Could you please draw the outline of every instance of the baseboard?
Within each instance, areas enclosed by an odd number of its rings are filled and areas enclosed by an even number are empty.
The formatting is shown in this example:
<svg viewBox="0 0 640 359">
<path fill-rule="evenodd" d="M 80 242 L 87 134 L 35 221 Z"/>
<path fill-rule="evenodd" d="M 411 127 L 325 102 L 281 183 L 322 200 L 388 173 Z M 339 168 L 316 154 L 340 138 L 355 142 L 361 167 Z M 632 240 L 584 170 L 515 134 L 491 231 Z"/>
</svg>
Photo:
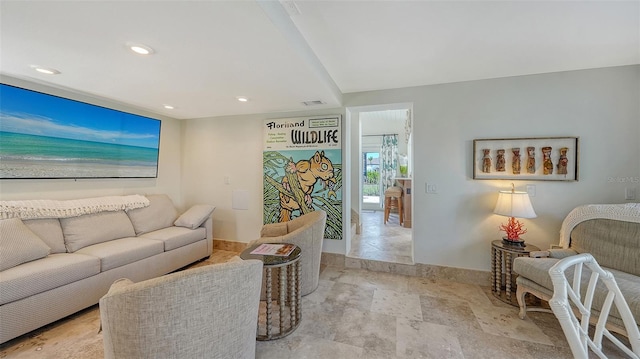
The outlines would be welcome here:
<svg viewBox="0 0 640 359">
<path fill-rule="evenodd" d="M 475 270 L 418 263 L 411 265 L 348 257 L 342 254 L 331 253 L 323 252 L 321 256 L 321 264 L 325 266 L 329 266 L 341 268 L 352 268 L 365 269 L 370 271 L 391 273 L 403 275 L 447 280 L 469 284 L 476 284 L 486 286 L 490 286 L 490 273 L 486 271 Z M 243 251 L 246 247 L 247 243 L 217 239 L 213 239 L 214 250 L 221 250 L 239 253 Z"/>
<path fill-rule="evenodd" d="M 321 258 L 321 264 L 328 266 L 343 268 L 356 268 L 379 272 L 385 272 L 403 275 L 448 280 L 468 284 L 477 284 L 483 286 L 490 286 L 490 272 L 484 271 L 442 266 L 417 263 L 412 265 L 386 262 L 348 257 L 342 254 L 328 253 L 323 252 Z"/>
<path fill-rule="evenodd" d="M 247 243 L 244 242 L 230 241 L 219 239 L 215 239 L 214 237 L 213 242 L 213 246 L 214 250 L 219 250 L 230 251 L 239 253 L 243 251 L 246 247 Z"/>
</svg>

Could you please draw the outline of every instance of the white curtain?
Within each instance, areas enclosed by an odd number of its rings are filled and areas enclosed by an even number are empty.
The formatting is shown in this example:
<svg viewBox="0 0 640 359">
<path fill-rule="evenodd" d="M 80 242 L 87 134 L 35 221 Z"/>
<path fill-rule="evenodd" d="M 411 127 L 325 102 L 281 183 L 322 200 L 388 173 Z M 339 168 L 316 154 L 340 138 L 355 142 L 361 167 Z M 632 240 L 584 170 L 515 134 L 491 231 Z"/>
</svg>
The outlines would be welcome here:
<svg viewBox="0 0 640 359">
<path fill-rule="evenodd" d="M 381 161 L 380 168 L 380 179 L 382 183 L 382 187 L 383 193 L 388 187 L 394 186 L 396 173 L 398 164 L 397 165 L 398 139 L 398 134 L 392 135 L 383 135 L 380 156 Z"/>
</svg>

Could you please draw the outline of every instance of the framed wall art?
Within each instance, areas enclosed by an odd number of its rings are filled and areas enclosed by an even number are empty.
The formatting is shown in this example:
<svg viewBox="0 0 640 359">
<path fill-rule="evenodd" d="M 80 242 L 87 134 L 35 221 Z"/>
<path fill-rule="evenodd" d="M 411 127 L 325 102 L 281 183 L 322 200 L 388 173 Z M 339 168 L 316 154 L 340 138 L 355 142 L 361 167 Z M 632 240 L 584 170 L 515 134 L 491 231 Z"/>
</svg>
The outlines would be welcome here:
<svg viewBox="0 0 640 359">
<path fill-rule="evenodd" d="M 263 167 L 264 171 L 263 184 L 263 224 L 286 222 L 316 210 L 324 210 L 327 214 L 324 239 L 343 240 L 342 222 L 342 185 L 342 151 L 341 114 L 321 116 L 274 119 L 266 119 L 263 123 Z"/>
<path fill-rule="evenodd" d="M 477 139 L 473 140 L 473 179 L 542 180 L 565 181 L 578 181 L 578 137 L 546 137 L 544 138 Z"/>
<path fill-rule="evenodd" d="M 117 178 L 157 178 L 161 124 L 160 120 L 121 111 L 0 83 L 0 179 Z"/>
</svg>

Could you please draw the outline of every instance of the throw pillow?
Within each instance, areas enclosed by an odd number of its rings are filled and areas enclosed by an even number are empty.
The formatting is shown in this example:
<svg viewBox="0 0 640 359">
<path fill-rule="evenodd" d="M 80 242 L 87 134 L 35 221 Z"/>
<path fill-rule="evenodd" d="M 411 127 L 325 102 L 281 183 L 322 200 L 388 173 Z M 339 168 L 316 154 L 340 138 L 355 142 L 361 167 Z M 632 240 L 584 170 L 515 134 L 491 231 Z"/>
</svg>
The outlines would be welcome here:
<svg viewBox="0 0 640 359">
<path fill-rule="evenodd" d="M 51 248 L 51 254 L 60 253 L 65 253 L 66 251 L 63 232 L 58 218 L 43 218 L 41 219 L 37 219 L 23 220 L 23 223 L 41 239 L 45 244 Z"/>
<path fill-rule="evenodd" d="M 50 252 L 50 248 L 18 218 L 0 220 L 0 271 L 8 269 L 24 263 L 46 257 Z"/>
<path fill-rule="evenodd" d="M 179 217 L 174 223 L 174 225 L 188 228 L 195 229 L 207 220 L 215 209 L 215 207 L 210 205 L 194 205 L 188 210 Z"/>
<path fill-rule="evenodd" d="M 142 234 L 164 228 L 171 227 L 176 219 L 178 214 L 171 199 L 167 195 L 161 194 L 157 195 L 146 195 L 151 204 L 147 207 L 135 209 L 127 211 L 127 215 L 128 215 L 138 236 Z"/>
<path fill-rule="evenodd" d="M 130 220 L 123 211 L 112 212 L 106 211 L 77 217 L 65 218 L 61 218 L 60 222 L 64 236 L 65 245 L 68 252 L 72 253 L 82 248 L 92 245 L 116 239 L 135 236 L 135 232 Z"/>
</svg>

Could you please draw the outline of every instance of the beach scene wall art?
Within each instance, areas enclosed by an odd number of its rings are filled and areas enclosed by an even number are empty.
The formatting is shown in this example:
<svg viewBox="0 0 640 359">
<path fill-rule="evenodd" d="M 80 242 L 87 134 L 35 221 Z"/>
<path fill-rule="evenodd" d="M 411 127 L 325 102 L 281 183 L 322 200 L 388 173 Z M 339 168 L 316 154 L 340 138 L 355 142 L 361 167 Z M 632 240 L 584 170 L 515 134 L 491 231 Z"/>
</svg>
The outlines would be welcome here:
<svg viewBox="0 0 640 359">
<path fill-rule="evenodd" d="M 150 118 L 4 84 L 0 84 L 0 179 L 109 178 L 156 178 L 158 174 L 158 166 L 161 120 Z"/>
</svg>

